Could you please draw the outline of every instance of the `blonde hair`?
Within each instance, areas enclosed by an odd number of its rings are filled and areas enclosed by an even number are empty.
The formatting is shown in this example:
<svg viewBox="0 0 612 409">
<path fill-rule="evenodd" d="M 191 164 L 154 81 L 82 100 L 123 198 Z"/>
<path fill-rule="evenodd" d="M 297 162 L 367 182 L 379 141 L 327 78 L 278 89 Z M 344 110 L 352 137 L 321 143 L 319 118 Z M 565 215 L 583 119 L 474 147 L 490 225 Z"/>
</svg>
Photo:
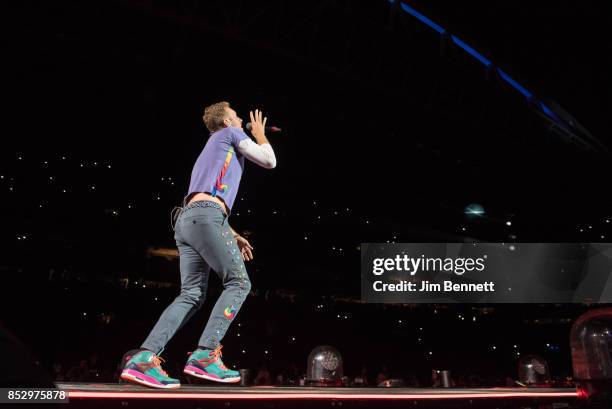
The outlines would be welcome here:
<svg viewBox="0 0 612 409">
<path fill-rule="evenodd" d="M 203 120 L 207 128 L 210 132 L 214 132 L 220 129 L 224 128 L 223 120 L 225 119 L 228 114 L 226 108 L 229 108 L 230 104 L 227 102 L 223 101 L 211 105 L 205 108 L 203 116 Z"/>
</svg>

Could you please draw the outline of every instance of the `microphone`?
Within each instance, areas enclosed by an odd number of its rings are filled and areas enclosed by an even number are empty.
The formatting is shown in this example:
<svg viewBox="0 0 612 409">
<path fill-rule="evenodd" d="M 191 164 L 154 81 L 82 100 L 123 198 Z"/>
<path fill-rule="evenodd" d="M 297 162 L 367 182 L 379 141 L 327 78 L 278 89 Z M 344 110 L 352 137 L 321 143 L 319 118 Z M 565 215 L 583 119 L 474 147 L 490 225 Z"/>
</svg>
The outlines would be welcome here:
<svg viewBox="0 0 612 409">
<path fill-rule="evenodd" d="M 282 130 L 283 129 L 274 126 L 266 126 L 265 128 L 265 132 L 272 132 L 270 133 L 281 132 Z M 251 121 L 246 124 L 246 129 L 249 131 L 251 131 L 252 127 Z"/>
</svg>

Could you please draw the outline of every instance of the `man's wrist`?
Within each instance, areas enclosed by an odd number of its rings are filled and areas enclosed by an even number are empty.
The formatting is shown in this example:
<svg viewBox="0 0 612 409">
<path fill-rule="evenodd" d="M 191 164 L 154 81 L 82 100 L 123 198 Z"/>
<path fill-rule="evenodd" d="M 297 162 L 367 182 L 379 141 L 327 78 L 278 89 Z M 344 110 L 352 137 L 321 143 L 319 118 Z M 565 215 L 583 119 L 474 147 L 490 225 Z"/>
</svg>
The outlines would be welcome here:
<svg viewBox="0 0 612 409">
<path fill-rule="evenodd" d="M 268 140 L 265 134 L 257 134 L 259 135 L 254 135 L 255 141 L 256 139 L 257 144 L 262 145 L 260 144 L 268 143 Z"/>
</svg>

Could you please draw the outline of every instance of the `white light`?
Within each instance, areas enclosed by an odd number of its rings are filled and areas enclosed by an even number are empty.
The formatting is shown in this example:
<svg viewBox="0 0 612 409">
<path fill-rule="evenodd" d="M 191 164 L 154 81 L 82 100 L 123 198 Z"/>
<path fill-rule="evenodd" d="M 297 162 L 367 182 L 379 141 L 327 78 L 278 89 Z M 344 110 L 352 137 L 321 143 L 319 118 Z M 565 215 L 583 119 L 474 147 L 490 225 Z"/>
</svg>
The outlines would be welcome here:
<svg viewBox="0 0 612 409">
<path fill-rule="evenodd" d="M 511 221 L 507 221 L 506 224 L 507 226 L 511 226 L 512 224 L 512 222 Z"/>
</svg>

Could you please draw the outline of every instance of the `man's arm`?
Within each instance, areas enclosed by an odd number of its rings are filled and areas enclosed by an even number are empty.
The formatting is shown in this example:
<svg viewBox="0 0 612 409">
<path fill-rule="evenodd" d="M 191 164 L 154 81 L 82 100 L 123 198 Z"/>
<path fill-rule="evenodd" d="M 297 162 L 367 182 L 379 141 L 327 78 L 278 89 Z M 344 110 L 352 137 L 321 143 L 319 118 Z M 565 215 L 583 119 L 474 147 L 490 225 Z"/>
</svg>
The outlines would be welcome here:
<svg viewBox="0 0 612 409">
<path fill-rule="evenodd" d="M 274 151 L 265 134 L 265 124 L 268 118 L 262 118 L 263 116 L 262 112 L 256 109 L 255 113 L 250 112 L 251 123 L 252 125 L 251 132 L 257 143 L 253 142 L 250 138 L 242 139 L 237 147 L 239 152 L 251 161 L 267 169 L 273 169 L 276 165 L 276 159 Z"/>
<path fill-rule="evenodd" d="M 253 259 L 253 255 L 252 252 L 253 248 L 247 239 L 239 235 L 232 227 L 228 225 L 239 248 L 243 259 L 246 261 L 249 261 Z"/>
<path fill-rule="evenodd" d="M 240 141 L 238 148 L 238 151 L 248 159 L 253 162 L 267 169 L 273 169 L 276 165 L 276 159 L 274 151 L 269 143 L 258 145 L 249 138 Z"/>
<path fill-rule="evenodd" d="M 240 236 L 230 225 L 229 227 L 232 232 L 234 238 L 236 238 Z"/>
</svg>

